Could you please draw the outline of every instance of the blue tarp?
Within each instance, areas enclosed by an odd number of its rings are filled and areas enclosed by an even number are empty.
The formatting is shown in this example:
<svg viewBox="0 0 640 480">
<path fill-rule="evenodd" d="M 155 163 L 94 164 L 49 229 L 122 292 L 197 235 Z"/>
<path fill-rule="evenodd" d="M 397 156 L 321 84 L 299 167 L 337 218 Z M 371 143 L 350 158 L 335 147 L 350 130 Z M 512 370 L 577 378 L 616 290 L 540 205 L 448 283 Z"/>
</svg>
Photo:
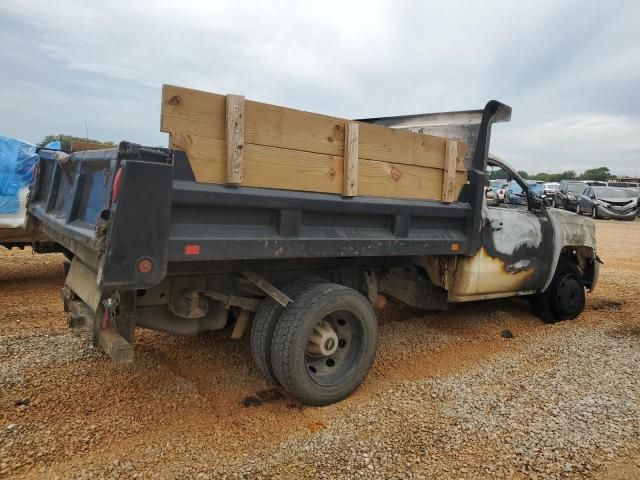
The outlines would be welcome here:
<svg viewBox="0 0 640 480">
<path fill-rule="evenodd" d="M 33 168 L 38 158 L 36 151 L 36 145 L 32 144 L 10 137 L 0 136 L 0 214 L 16 214 L 21 210 L 19 194 L 24 188 L 30 184 L 33 174 Z"/>
</svg>

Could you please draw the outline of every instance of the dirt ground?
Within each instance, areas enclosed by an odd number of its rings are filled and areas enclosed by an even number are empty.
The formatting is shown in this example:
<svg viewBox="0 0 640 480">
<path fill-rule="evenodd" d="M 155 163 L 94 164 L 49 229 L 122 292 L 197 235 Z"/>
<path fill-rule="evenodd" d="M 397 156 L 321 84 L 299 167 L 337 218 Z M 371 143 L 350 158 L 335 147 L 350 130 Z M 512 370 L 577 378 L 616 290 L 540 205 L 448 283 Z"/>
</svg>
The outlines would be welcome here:
<svg viewBox="0 0 640 480">
<path fill-rule="evenodd" d="M 637 432 L 640 417 L 634 415 L 640 404 L 636 381 L 631 379 L 619 390 L 630 412 L 621 424 L 613 417 L 600 421 L 596 411 L 591 437 L 579 439 L 596 462 L 578 471 L 562 457 L 562 470 L 545 470 L 539 460 L 540 469 L 502 462 L 511 447 L 491 437 L 493 431 L 464 437 L 465 421 L 477 426 L 484 419 L 460 420 L 459 408 L 473 408 L 475 400 L 462 401 L 457 386 L 446 395 L 459 407 L 453 414 L 438 392 L 441 385 L 468 385 L 469 375 L 483 376 L 483 370 L 521 358 L 535 357 L 527 372 L 541 372 L 538 388 L 558 390 L 554 379 L 566 347 L 556 348 L 553 357 L 533 347 L 589 335 L 597 341 L 604 331 L 627 332 L 640 349 L 640 223 L 597 221 L 599 253 L 604 262 L 597 290 L 587 296 L 587 309 L 579 320 L 546 326 L 531 314 L 525 301 L 507 300 L 461 305 L 449 313 L 426 314 L 395 304 L 381 314 L 380 346 L 377 361 L 362 387 L 347 400 L 325 408 L 304 407 L 283 396 L 259 376 L 251 361 L 247 338 L 231 342 L 228 330 L 191 339 L 142 330 L 137 331 L 134 366 L 120 367 L 90 347 L 86 338 L 67 329 L 59 293 L 63 281 L 60 255 L 33 255 L 29 252 L 0 250 L 0 477 L 21 478 L 388 478 L 398 462 L 397 478 L 546 478 L 591 476 L 604 479 L 640 478 L 640 439 L 627 438 L 624 432 Z M 465 443 L 452 449 L 435 441 L 444 424 L 449 430 L 459 428 Z M 345 470 L 329 457 L 339 448 L 348 449 L 361 467 Z M 394 398 L 407 398 L 408 406 L 427 390 L 420 412 L 405 411 Z M 585 399 L 594 387 L 573 377 L 568 381 Z M 615 441 L 609 452 L 592 436 L 606 430 Z M 507 389 L 520 377 L 517 372 L 499 381 Z M 403 434 L 401 425 L 421 426 L 410 438 Z M 515 402 L 503 401 L 506 418 Z M 515 338 L 507 340 L 500 335 L 509 328 Z M 377 447 L 369 437 L 395 448 Z M 601 355 L 627 355 L 623 349 Z M 580 414 L 578 401 L 570 413 Z M 387 463 L 368 460 L 379 455 Z M 323 452 L 322 457 L 312 454 L 313 449 Z M 496 378 L 483 377 L 489 385 Z"/>
</svg>

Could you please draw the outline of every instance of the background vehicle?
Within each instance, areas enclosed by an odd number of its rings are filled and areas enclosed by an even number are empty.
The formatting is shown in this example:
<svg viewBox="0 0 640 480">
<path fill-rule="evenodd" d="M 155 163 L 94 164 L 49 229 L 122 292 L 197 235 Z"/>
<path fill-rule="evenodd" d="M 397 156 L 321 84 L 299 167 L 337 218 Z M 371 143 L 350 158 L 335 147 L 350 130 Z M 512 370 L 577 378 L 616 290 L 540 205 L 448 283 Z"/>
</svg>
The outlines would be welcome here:
<svg viewBox="0 0 640 480">
<path fill-rule="evenodd" d="M 636 188 L 640 187 L 640 184 L 636 182 L 618 181 L 612 181 L 605 184 L 612 187 L 625 188 Z"/>
<path fill-rule="evenodd" d="M 503 183 L 497 191 L 498 199 L 501 203 L 505 201 L 505 197 L 507 186 L 508 188 L 508 183 Z"/>
<path fill-rule="evenodd" d="M 377 322 L 374 308 L 383 306 L 387 296 L 420 309 L 445 310 L 453 303 L 526 295 L 538 317 L 549 323 L 578 317 L 585 305 L 585 289 L 593 290 L 599 276 L 594 223 L 589 219 L 545 207 L 535 190 L 502 161 L 487 157 L 492 122 L 509 120 L 511 108 L 491 100 L 483 110 L 441 114 L 378 118 L 367 122 L 465 140 L 470 147 L 465 158 L 467 182 L 454 202 L 355 196 L 248 187 L 235 187 L 195 182 L 190 162 L 184 152 L 142 147 L 122 141 L 119 148 L 73 154 L 62 164 L 44 151 L 29 211 L 40 230 L 75 254 L 62 292 L 72 325 L 83 324 L 93 332 L 94 339 L 115 361 L 132 362 L 136 326 L 188 336 L 233 325 L 232 337 L 239 337 L 252 317 L 251 348 L 257 369 L 293 396 L 306 404 L 323 405 L 345 398 L 363 381 L 374 359 L 377 343 Z M 513 209 L 486 206 L 487 166 L 502 168 L 520 187 L 525 208 Z"/>
<path fill-rule="evenodd" d="M 634 220 L 638 215 L 640 208 L 638 196 L 630 196 L 624 189 L 612 187 L 588 187 L 581 195 L 577 208 L 577 214 L 585 213 L 590 214 L 595 219 L 599 218 L 612 219 Z"/>
<path fill-rule="evenodd" d="M 15 248 L 23 249 L 28 246 L 32 246 L 35 252 L 42 253 L 61 251 L 59 247 L 40 232 L 33 232 L 28 220 L 26 207 L 29 189 L 33 176 L 33 170 L 38 158 L 36 145 L 28 143 L 18 139 L 0 135 L 0 245 L 8 249 Z"/>
<path fill-rule="evenodd" d="M 565 209 L 566 210 L 575 211 L 579 200 L 580 196 L 587 186 L 584 182 L 578 181 L 572 181 L 562 180 L 559 187 L 556 192 L 554 199 L 554 206 Z"/>
<path fill-rule="evenodd" d="M 497 206 L 500 202 L 498 198 L 497 191 L 492 188 L 494 187 L 490 186 L 489 186 L 486 191 L 485 193 L 485 197 L 487 205 Z"/>
<path fill-rule="evenodd" d="M 554 197 L 558 188 L 559 188 L 560 184 L 555 182 L 548 182 L 543 184 L 543 194 L 546 196 Z"/>
<path fill-rule="evenodd" d="M 514 180 L 509 185 L 506 190 L 505 197 L 505 203 L 512 205 L 526 205 L 527 203 L 526 194 L 519 182 Z M 543 196 L 543 185 L 534 181 L 527 181 L 526 183 L 528 187 L 528 192 L 532 193 L 541 200 Z"/>
<path fill-rule="evenodd" d="M 587 185 L 590 186 L 607 186 L 607 182 L 594 180 L 583 180 L 582 182 Z"/>
<path fill-rule="evenodd" d="M 493 180 L 489 183 L 491 188 L 496 194 L 498 203 L 504 202 L 505 197 L 505 193 L 508 186 L 508 182 L 502 178 L 497 180 Z"/>
</svg>

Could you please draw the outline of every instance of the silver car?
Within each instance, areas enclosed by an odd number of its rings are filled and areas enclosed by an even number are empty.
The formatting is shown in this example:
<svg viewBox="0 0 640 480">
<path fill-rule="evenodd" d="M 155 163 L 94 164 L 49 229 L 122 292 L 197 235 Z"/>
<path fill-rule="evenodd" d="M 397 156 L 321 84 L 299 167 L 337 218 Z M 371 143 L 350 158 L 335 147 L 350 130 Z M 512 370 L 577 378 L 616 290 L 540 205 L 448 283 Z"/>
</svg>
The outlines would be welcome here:
<svg viewBox="0 0 640 480">
<path fill-rule="evenodd" d="M 640 211 L 640 202 L 638 196 L 631 196 L 622 188 L 594 186 L 586 188 L 580 196 L 576 210 L 578 214 L 584 213 L 589 214 L 594 218 L 633 220 L 637 217 Z"/>
</svg>

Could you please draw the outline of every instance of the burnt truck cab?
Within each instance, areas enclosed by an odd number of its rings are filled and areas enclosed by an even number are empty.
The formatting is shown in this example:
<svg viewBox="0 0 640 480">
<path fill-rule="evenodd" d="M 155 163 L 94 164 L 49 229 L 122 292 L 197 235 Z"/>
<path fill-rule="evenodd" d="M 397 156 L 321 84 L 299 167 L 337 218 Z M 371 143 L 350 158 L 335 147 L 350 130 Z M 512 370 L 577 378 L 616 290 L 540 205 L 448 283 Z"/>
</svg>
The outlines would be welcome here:
<svg viewBox="0 0 640 480">
<path fill-rule="evenodd" d="M 425 200 L 362 196 L 346 198 L 338 194 L 196 183 L 186 152 L 122 142 L 117 148 L 57 156 L 42 151 L 28 206 L 35 230 L 65 247 L 73 256 L 62 294 L 70 326 L 90 329 L 95 345 L 101 346 L 116 362 L 132 362 L 136 328 L 143 328 L 190 336 L 232 326 L 231 338 L 239 338 L 250 324 L 251 352 L 258 372 L 306 404 L 325 405 L 345 398 L 363 381 L 375 357 L 377 342 L 376 308 L 382 308 L 388 297 L 424 310 L 445 310 L 455 303 L 519 296 L 529 300 L 535 313 L 547 323 L 576 318 L 585 306 L 585 291 L 594 289 L 598 276 L 595 229 L 591 219 L 548 207 L 506 163 L 488 153 L 492 123 L 510 120 L 511 108 L 492 100 L 481 110 L 365 119 L 361 121 L 464 141 L 468 146 L 465 158 L 467 181 L 455 201 Z M 501 168 L 522 187 L 526 202 L 517 208 L 487 205 L 485 196 L 491 167 Z"/>
<path fill-rule="evenodd" d="M 596 250 L 595 223 L 589 219 L 567 211 L 552 208 L 548 199 L 538 196 L 522 178 L 504 161 L 493 155 L 488 155 L 487 168 L 498 168 L 508 173 L 509 179 L 518 182 L 525 200 L 524 205 L 483 206 L 482 245 L 475 255 L 458 258 L 453 282 L 448 297 L 449 301 L 457 302 L 513 296 L 525 296 L 531 299 L 537 314 L 548 322 L 574 318 L 581 312 L 584 306 L 584 290 L 578 284 L 592 291 L 597 283 L 599 266 Z M 553 284 L 559 270 L 563 272 L 564 279 Z M 554 288 L 554 299 L 550 299 L 549 288 Z M 555 305 L 545 305 L 550 301 Z"/>
<path fill-rule="evenodd" d="M 474 147 L 466 160 L 471 184 L 474 177 L 483 177 L 484 186 L 488 188 L 492 169 L 499 169 L 507 174 L 507 182 L 513 180 L 522 188 L 523 205 L 488 205 L 486 195 L 478 195 L 476 202 L 482 203 L 480 217 L 474 237 L 479 241 L 466 255 L 425 257 L 420 260 L 432 283 L 446 290 L 448 303 L 456 303 L 507 297 L 521 296 L 530 300 L 534 313 L 548 323 L 577 318 L 585 307 L 585 288 L 589 293 L 596 287 L 601 262 L 597 255 L 595 225 L 592 220 L 565 210 L 555 209 L 551 198 L 538 196 L 527 182 L 506 162 L 485 150 L 483 156 L 479 141 L 486 135 L 482 130 L 482 122 L 470 112 L 453 112 L 373 119 L 376 122 L 389 127 L 442 136 L 467 142 Z M 493 122 L 510 121 L 511 110 L 507 107 L 497 109 Z M 481 146 L 488 150 L 488 142 Z"/>
</svg>

